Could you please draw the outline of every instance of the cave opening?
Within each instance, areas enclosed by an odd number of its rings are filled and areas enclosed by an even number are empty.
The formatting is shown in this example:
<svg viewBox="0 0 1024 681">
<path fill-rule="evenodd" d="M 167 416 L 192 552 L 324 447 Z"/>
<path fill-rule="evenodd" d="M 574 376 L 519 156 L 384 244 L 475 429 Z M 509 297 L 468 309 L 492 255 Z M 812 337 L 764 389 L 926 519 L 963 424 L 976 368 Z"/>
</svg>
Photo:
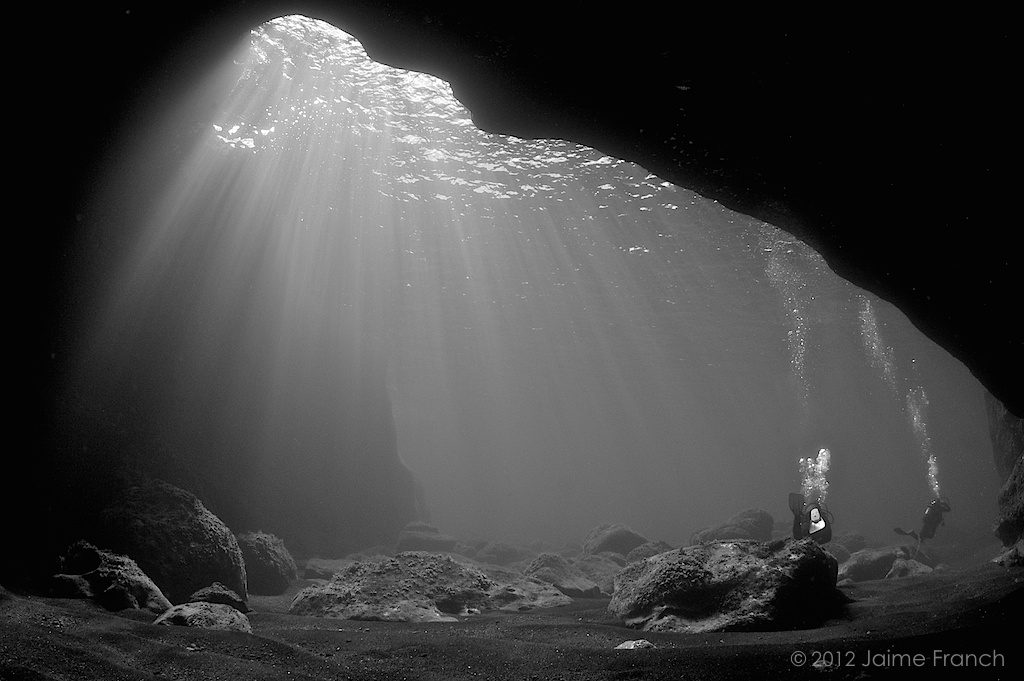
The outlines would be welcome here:
<svg viewBox="0 0 1024 681">
<path fill-rule="evenodd" d="M 804 458 L 829 450 L 829 503 L 842 527 L 867 534 L 887 534 L 940 492 L 954 501 L 956 531 L 975 536 L 994 516 L 996 474 L 975 464 L 991 457 L 981 387 L 965 368 L 913 328 L 894 307 L 836 277 L 817 253 L 787 233 L 671 184 L 635 164 L 562 140 L 526 139 L 483 133 L 443 80 L 371 62 L 354 37 L 318 20 L 289 15 L 261 25 L 112 175 L 101 212 L 110 222 L 88 233 L 80 267 L 86 285 L 83 342 L 67 391 L 77 417 L 67 449 L 75 461 L 102 449 L 110 466 L 145 470 L 193 490 L 236 531 L 266 528 L 307 554 L 336 555 L 389 541 L 405 522 L 420 516 L 465 539 L 571 542 L 603 522 L 621 522 L 675 544 L 745 508 L 762 508 L 784 519 L 787 493 L 800 488 Z M 140 178 L 132 168 L 160 167 Z"/>
</svg>

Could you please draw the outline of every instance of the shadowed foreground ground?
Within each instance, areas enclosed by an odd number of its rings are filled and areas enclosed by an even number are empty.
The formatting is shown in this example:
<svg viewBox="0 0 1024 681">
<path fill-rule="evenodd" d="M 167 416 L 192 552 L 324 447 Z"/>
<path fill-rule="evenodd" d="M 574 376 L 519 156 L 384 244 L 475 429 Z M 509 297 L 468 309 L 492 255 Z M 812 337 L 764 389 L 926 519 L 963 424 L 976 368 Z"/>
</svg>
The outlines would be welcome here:
<svg viewBox="0 0 1024 681">
<path fill-rule="evenodd" d="M 454 623 L 429 624 L 361 622 L 290 616 L 284 612 L 299 584 L 282 597 L 252 597 L 250 619 L 256 635 L 151 625 L 152 616 L 134 611 L 111 614 L 86 601 L 17 597 L 0 600 L 0 679 L 374 679 L 467 679 L 578 680 L 776 678 L 916 678 L 946 672 L 973 678 L 1017 678 L 1024 664 L 1020 619 L 1024 602 L 1024 571 L 988 564 L 942 571 L 924 577 L 868 582 L 842 588 L 854 600 L 844 617 L 816 630 L 695 635 L 646 634 L 626 629 L 606 614 L 607 599 L 578 600 L 570 607 L 519 614 L 485 614 Z M 623 640 L 646 638 L 659 646 L 656 650 L 613 651 Z M 821 658 L 821 651 L 831 651 L 838 667 L 816 670 L 811 663 Z M 997 657 L 935 659 L 935 650 L 948 654 L 1001 654 Z M 802 667 L 790 662 L 794 654 L 807 656 Z M 922 654 L 920 665 L 902 655 Z"/>
</svg>

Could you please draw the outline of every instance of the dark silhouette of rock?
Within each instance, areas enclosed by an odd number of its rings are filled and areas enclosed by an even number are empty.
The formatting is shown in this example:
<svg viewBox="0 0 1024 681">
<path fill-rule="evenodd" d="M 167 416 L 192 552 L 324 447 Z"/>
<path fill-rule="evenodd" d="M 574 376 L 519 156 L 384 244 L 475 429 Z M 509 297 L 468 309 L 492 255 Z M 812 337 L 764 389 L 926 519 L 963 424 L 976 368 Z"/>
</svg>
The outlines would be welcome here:
<svg viewBox="0 0 1024 681">
<path fill-rule="evenodd" d="M 536 578 L 553 585 L 568 596 L 576 598 L 588 598 L 599 597 L 601 593 L 600 587 L 586 576 L 581 570 L 568 562 L 565 558 L 553 553 L 543 553 L 535 558 L 524 570 L 524 575 Z"/>
<path fill-rule="evenodd" d="M 243 598 L 247 597 L 246 576 L 243 558 L 237 542 L 230 530 L 191 493 L 159 480 L 153 480 L 129 488 L 121 502 L 102 512 L 103 535 L 113 549 L 132 557 L 174 604 L 184 602 L 193 592 L 218 580 Z"/>
<path fill-rule="evenodd" d="M 136 609 L 146 609 L 158 614 L 167 610 L 171 604 L 154 582 L 139 567 L 131 558 L 100 549 L 85 541 L 79 541 L 71 546 L 61 560 L 61 573 L 54 575 L 51 582 L 51 589 L 54 596 L 70 598 L 91 598 L 109 610 Z"/>
<path fill-rule="evenodd" d="M 698 531 L 691 538 L 691 543 L 696 544 L 711 541 L 718 541 L 736 539 L 747 539 L 759 541 L 770 541 L 772 537 L 773 521 L 772 516 L 765 511 L 757 509 L 748 509 L 737 514 L 720 525 Z"/>
<path fill-rule="evenodd" d="M 246 583 L 248 589 L 252 594 L 277 595 L 285 592 L 292 581 L 297 580 L 297 568 L 296 563 L 281 539 L 272 534 L 263 532 L 250 532 L 236 536 L 245 563 Z"/>
<path fill-rule="evenodd" d="M 415 521 L 406 525 L 399 534 L 395 548 L 395 552 L 418 551 L 426 551 L 449 552 L 453 551 L 457 543 L 456 539 L 440 532 L 437 528 L 422 521 Z"/>
<path fill-rule="evenodd" d="M 839 567 L 839 579 L 849 579 L 855 582 L 884 578 L 891 569 L 898 554 L 898 549 L 891 547 L 882 548 L 865 548 L 852 553 L 848 559 Z"/>
<path fill-rule="evenodd" d="M 607 609 L 629 626 L 646 630 L 694 633 L 711 631 L 776 630 L 816 626 L 833 614 L 844 598 L 836 588 L 836 563 L 814 541 L 786 539 L 768 543 L 745 540 L 705 543 L 668 552 L 629 565 L 616 577 L 615 592 Z"/>
<path fill-rule="evenodd" d="M 611 552 L 620 554 L 624 556 L 637 546 L 647 543 L 648 539 L 637 533 L 627 526 L 622 524 L 614 523 L 599 526 L 591 530 L 587 535 L 583 544 L 583 554 L 597 554 L 603 552 Z"/>
<path fill-rule="evenodd" d="M 153 622 L 157 625 L 196 627 L 252 633 L 251 625 L 247 616 L 232 606 L 218 603 L 200 602 L 190 602 L 173 606 Z"/>
<path fill-rule="evenodd" d="M 432 622 L 457 620 L 455 615 L 466 615 L 484 610 L 503 609 L 518 610 L 567 604 L 570 600 L 551 586 L 529 578 L 520 578 L 508 584 L 501 584 L 467 562 L 461 562 L 447 555 L 418 552 L 404 552 L 392 557 L 354 563 L 342 572 L 334 574 L 329 582 L 308 587 L 297 594 L 289 609 L 290 614 L 366 620 Z"/>
<path fill-rule="evenodd" d="M 474 556 L 477 561 L 499 565 L 507 565 L 532 558 L 536 555 L 536 552 L 528 548 L 503 542 L 489 542 L 478 551 Z"/>
<path fill-rule="evenodd" d="M 219 582 L 215 582 L 211 585 L 203 588 L 194 593 L 188 598 L 188 602 L 192 603 L 199 602 L 204 602 L 228 605 L 243 613 L 249 612 L 250 610 L 246 602 L 236 593 L 229 589 Z"/>
<path fill-rule="evenodd" d="M 662 553 L 673 549 L 673 547 L 665 542 L 661 541 L 648 542 L 633 549 L 624 557 L 627 564 L 648 558 L 648 557 Z"/>
</svg>

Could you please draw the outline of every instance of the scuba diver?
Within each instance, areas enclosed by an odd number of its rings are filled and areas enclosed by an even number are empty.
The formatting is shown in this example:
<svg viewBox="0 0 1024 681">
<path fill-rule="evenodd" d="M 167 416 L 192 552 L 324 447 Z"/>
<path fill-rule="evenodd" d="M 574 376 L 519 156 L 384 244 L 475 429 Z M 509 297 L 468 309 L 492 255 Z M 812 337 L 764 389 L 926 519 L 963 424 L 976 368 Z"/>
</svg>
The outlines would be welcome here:
<svg viewBox="0 0 1024 681">
<path fill-rule="evenodd" d="M 893 529 L 896 533 L 902 536 L 909 536 L 917 540 L 918 549 L 925 539 L 932 539 L 938 526 L 944 524 L 943 514 L 952 511 L 948 501 L 937 497 L 931 501 L 926 508 L 922 517 L 920 530 L 917 532 L 904 530 L 898 527 Z"/>
<path fill-rule="evenodd" d="M 792 492 L 789 496 L 789 506 L 793 516 L 792 534 L 795 540 L 810 537 L 820 544 L 828 543 L 832 536 L 832 515 L 825 506 L 823 502 L 816 500 L 807 501 L 802 494 Z"/>
</svg>

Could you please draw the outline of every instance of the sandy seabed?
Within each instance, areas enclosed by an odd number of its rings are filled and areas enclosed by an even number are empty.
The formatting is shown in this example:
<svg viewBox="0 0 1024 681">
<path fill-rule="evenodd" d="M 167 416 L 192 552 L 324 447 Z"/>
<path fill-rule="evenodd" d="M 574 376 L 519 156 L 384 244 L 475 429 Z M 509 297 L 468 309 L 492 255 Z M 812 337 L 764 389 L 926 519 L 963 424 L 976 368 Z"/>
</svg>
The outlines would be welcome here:
<svg viewBox="0 0 1024 681">
<path fill-rule="evenodd" d="M 456 623 L 382 623 L 291 616 L 285 612 L 295 592 L 310 582 L 301 581 L 282 597 L 250 597 L 252 634 L 152 625 L 153 615 L 137 611 L 108 612 L 87 601 L 13 595 L 0 601 L 0 679 L 204 680 L 208 679 L 427 680 L 485 679 L 504 680 L 660 680 L 806 678 L 840 679 L 945 677 L 1019 679 L 1024 662 L 1021 619 L 1024 603 L 1024 570 L 986 563 L 938 571 L 922 577 L 864 582 L 840 588 L 852 599 L 843 616 L 815 629 L 778 632 L 736 632 L 694 635 L 648 633 L 627 629 L 606 612 L 607 599 L 579 599 L 567 607 L 518 613 L 488 613 L 467 617 Z M 614 650 L 623 640 L 649 639 L 657 649 Z"/>
</svg>

